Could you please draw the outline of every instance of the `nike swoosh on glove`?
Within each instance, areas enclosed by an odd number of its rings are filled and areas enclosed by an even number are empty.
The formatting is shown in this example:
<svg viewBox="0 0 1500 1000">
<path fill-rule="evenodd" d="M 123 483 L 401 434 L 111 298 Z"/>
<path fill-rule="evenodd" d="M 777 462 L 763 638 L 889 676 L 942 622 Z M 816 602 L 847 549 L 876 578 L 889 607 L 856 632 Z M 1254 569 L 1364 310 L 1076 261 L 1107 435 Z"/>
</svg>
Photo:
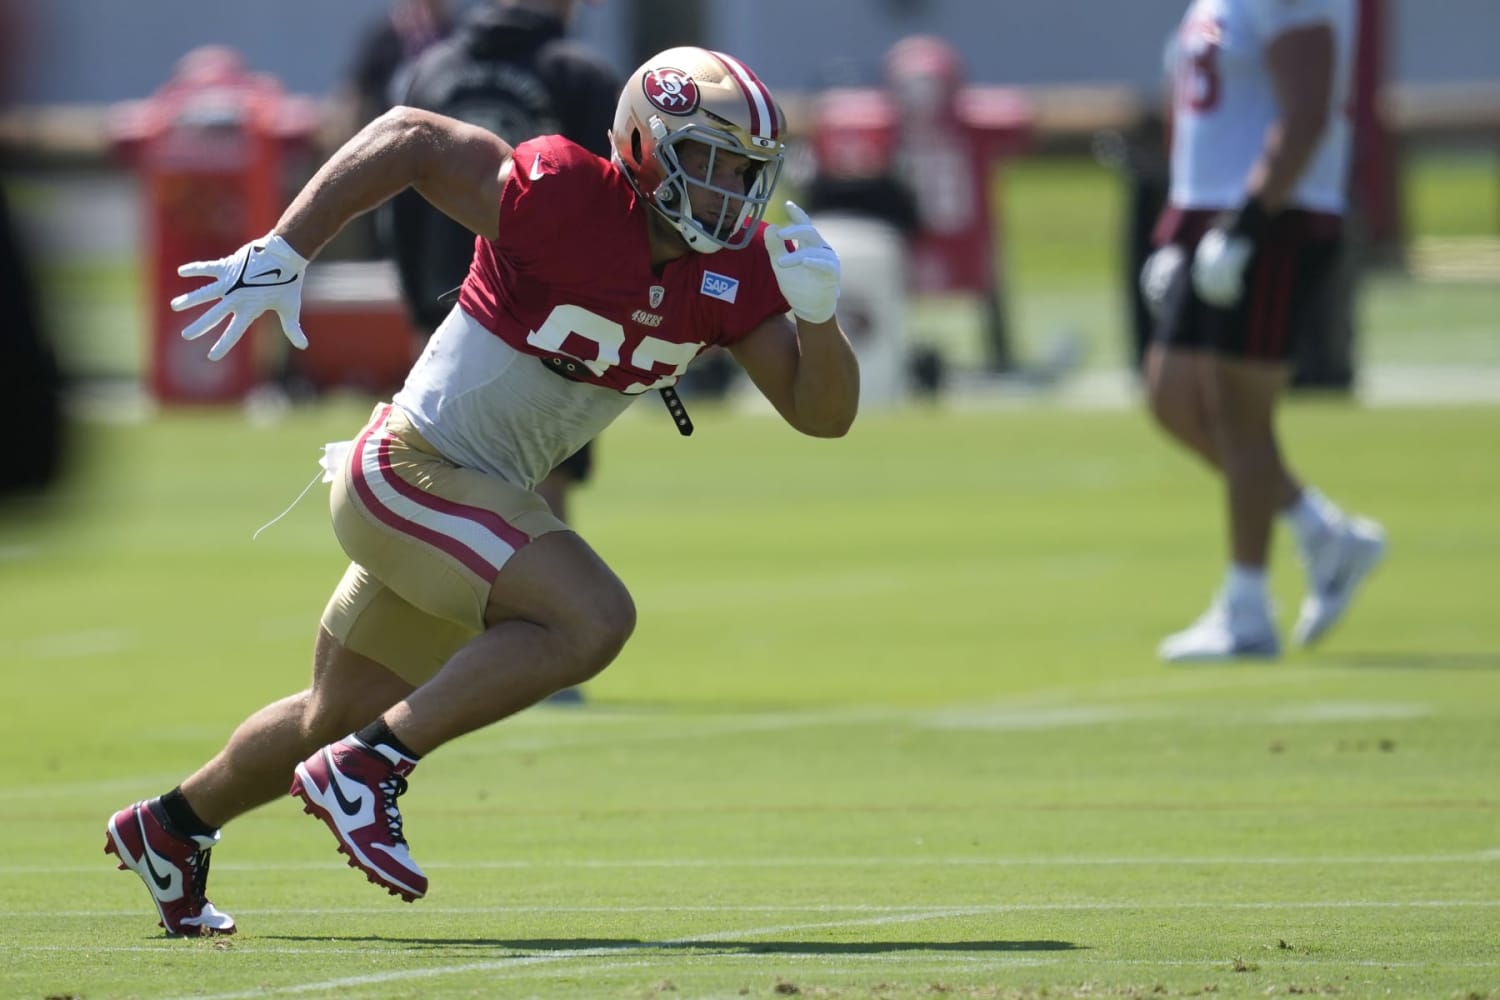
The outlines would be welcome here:
<svg viewBox="0 0 1500 1000">
<path fill-rule="evenodd" d="M 219 361 L 235 346 L 254 320 L 267 311 L 276 312 L 286 339 L 297 349 L 305 349 L 309 343 L 300 325 L 301 278 L 309 263 L 280 236 L 272 235 L 248 243 L 227 258 L 183 264 L 177 271 L 181 277 L 210 277 L 211 282 L 171 299 L 171 310 L 179 312 L 219 300 L 182 331 L 183 339 L 195 340 L 218 326 L 228 316 L 230 323 L 209 351 L 208 360 Z"/>
<path fill-rule="evenodd" d="M 784 206 L 792 224 L 785 226 L 769 225 L 764 240 L 780 290 L 797 318 L 812 323 L 823 323 L 834 316 L 840 289 L 841 266 L 837 255 L 812 224 L 807 214 L 793 202 L 787 201 Z M 787 249 L 788 240 L 796 244 L 796 250 Z"/>
</svg>

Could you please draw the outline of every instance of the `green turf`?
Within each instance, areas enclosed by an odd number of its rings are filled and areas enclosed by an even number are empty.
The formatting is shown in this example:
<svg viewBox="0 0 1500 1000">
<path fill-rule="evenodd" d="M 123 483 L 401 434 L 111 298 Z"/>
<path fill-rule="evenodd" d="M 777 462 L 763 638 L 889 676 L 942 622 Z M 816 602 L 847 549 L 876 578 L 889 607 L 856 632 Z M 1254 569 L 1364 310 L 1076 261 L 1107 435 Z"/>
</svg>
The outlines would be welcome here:
<svg viewBox="0 0 1500 1000">
<path fill-rule="evenodd" d="M 1476 146 L 1452 148 L 1437 147 L 1415 152 L 1406 160 L 1402 204 L 1409 230 L 1415 234 L 1451 236 L 1495 236 L 1500 223 L 1500 156 L 1492 144 L 1481 143 Z"/>
<path fill-rule="evenodd" d="M 583 710 L 541 708 L 445 747 L 420 766 L 406 801 L 407 831 L 433 882 L 429 898 L 406 907 L 339 864 L 327 833 L 285 799 L 232 824 L 213 862 L 212 897 L 243 925 L 227 943 L 163 940 L 135 876 L 113 871 L 100 849 L 111 810 L 166 788 L 214 750 L 244 713 L 303 684 L 311 630 L 343 563 L 328 529 L 323 487 L 257 541 L 249 540 L 312 476 L 318 446 L 356 430 L 367 404 L 345 399 L 257 428 L 233 413 L 175 412 L 141 424 L 86 425 L 81 469 L 43 510 L 11 510 L 0 526 L 0 656 L 11 682 L 0 803 L 0 997 L 868 997 L 1215 996 L 1500 997 L 1500 624 L 1496 612 L 1499 407 L 1377 410 L 1299 401 L 1284 418 L 1294 455 L 1328 492 L 1384 520 L 1393 555 L 1325 649 L 1266 666 L 1169 670 L 1151 658 L 1155 641 L 1198 611 L 1221 566 L 1214 485 L 1135 414 L 1031 411 L 870 414 L 841 442 L 804 441 L 775 421 L 696 406 L 697 435 L 683 441 L 650 399 L 606 433 L 596 482 L 577 498 L 577 520 L 636 593 L 642 623 L 619 662 L 589 686 Z M 1274 583 L 1285 620 L 1299 597 L 1298 574 L 1283 539 Z"/>
</svg>

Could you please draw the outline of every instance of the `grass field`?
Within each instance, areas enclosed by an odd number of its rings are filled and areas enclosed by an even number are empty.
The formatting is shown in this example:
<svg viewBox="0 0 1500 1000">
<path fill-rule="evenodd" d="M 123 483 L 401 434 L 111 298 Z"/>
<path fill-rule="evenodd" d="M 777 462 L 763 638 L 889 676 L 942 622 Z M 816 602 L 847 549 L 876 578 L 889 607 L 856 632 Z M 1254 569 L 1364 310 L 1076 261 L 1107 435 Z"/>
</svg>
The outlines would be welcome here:
<svg viewBox="0 0 1500 1000">
<path fill-rule="evenodd" d="M 429 898 L 407 907 L 343 867 L 326 832 L 287 798 L 231 824 L 214 856 L 211 898 L 241 922 L 237 937 L 203 942 L 164 939 L 140 882 L 102 854 L 107 816 L 125 803 L 164 791 L 214 751 L 248 711 L 303 686 L 316 619 L 344 564 L 328 526 L 324 486 L 252 543 L 314 473 L 319 446 L 354 433 L 371 401 L 335 397 L 265 423 L 232 411 L 184 410 L 100 421 L 112 403 L 81 411 L 72 476 L 43 503 L 0 510 L 0 657 L 12 685 L 0 814 L 0 998 L 244 997 L 1092 997 L 1316 995 L 1500 1000 L 1500 410 L 1441 398 L 1399 409 L 1298 397 L 1283 419 L 1294 460 L 1320 486 L 1387 525 L 1392 556 L 1326 646 L 1259 667 L 1163 668 L 1154 644 L 1200 611 L 1223 566 L 1215 484 L 1131 409 L 942 405 L 866 415 L 842 442 L 803 440 L 773 419 L 695 403 L 696 436 L 682 440 L 649 399 L 606 432 L 595 482 L 576 498 L 576 522 L 632 588 L 642 616 L 635 638 L 578 709 L 543 706 L 444 748 L 422 764 L 403 803 L 415 855 L 433 877 Z M 1120 186 L 1099 167 L 1026 163 L 1004 180 L 1015 325 L 1023 349 L 1061 328 L 1082 333 L 1093 369 L 1118 368 L 1125 349 L 1115 257 Z M 1500 281 L 1443 282 L 1375 274 L 1361 297 L 1362 360 L 1377 366 L 1432 365 L 1500 373 Z M 132 261 L 43 261 L 62 354 L 80 372 L 129 376 L 140 368 L 141 293 Z M 1424 158 L 1408 179 L 1414 234 L 1482 240 L 1500 216 L 1493 158 Z M 1285 538 L 1278 540 L 1274 585 L 1284 625 L 1296 614 L 1300 576 Z"/>
<path fill-rule="evenodd" d="M 141 424 L 91 426 L 89 463 L 45 512 L 11 512 L 0 545 L 6 627 L 0 650 L 11 680 L 10 765 L 0 778 L 0 995 L 8 997 L 541 997 L 1282 995 L 1500 997 L 1500 629 L 1494 595 L 1500 408 L 1368 409 L 1303 401 L 1286 418 L 1298 449 L 1328 491 L 1383 519 L 1394 553 L 1344 627 L 1321 650 L 1269 666 L 1168 670 L 1152 659 L 1154 641 L 1198 611 L 1220 567 L 1213 485 L 1135 415 L 1051 410 L 874 414 L 843 442 L 804 441 L 772 420 L 699 408 L 697 436 L 684 442 L 649 404 L 610 430 L 597 483 L 579 497 L 578 521 L 637 594 L 642 625 L 580 710 L 544 707 L 450 745 L 421 765 L 404 809 L 415 852 L 434 880 L 427 900 L 398 903 L 340 864 L 328 834 L 285 799 L 232 824 L 215 856 L 211 896 L 242 923 L 232 941 L 164 940 L 140 883 L 101 854 L 107 814 L 135 798 L 161 792 L 213 751 L 246 711 L 301 686 L 315 617 L 341 569 L 320 490 L 254 543 L 249 539 L 311 476 L 318 446 L 356 429 L 364 404 L 347 399 L 300 411 L 266 429 L 224 413 L 177 413 Z M 1298 575 L 1284 547 L 1275 583 L 1284 616 L 1296 607 Z"/>
</svg>

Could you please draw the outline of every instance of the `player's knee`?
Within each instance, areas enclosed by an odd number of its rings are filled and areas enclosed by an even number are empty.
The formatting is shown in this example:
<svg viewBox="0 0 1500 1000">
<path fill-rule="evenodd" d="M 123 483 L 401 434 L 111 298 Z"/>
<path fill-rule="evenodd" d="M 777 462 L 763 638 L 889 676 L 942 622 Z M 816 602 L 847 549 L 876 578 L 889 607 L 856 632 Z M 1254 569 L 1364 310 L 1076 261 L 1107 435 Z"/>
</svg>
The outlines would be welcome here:
<svg viewBox="0 0 1500 1000">
<path fill-rule="evenodd" d="M 613 661 L 633 632 L 636 624 L 636 609 L 632 598 L 624 586 L 617 583 L 598 589 L 587 607 L 569 623 L 569 640 L 575 651 L 573 659 L 577 676 L 571 678 L 571 683 L 580 683 L 596 675 Z"/>
<path fill-rule="evenodd" d="M 351 716 L 349 704 L 321 696 L 315 691 L 309 691 L 302 694 L 303 701 L 300 719 L 301 733 L 308 745 L 316 747 L 331 743 L 363 725 Z"/>
<path fill-rule="evenodd" d="M 1147 389 L 1147 402 L 1149 411 L 1157 423 L 1169 432 L 1180 433 L 1190 429 L 1190 422 L 1197 419 L 1192 407 L 1183 393 L 1175 391 L 1168 385 L 1160 382 L 1152 382 Z"/>
<path fill-rule="evenodd" d="M 1206 433 L 1212 433 L 1219 419 L 1217 411 L 1201 388 L 1181 378 L 1158 378 L 1150 381 L 1147 386 L 1146 398 L 1151 415 L 1162 428 L 1176 436 L 1186 439 L 1196 438 Z"/>
</svg>

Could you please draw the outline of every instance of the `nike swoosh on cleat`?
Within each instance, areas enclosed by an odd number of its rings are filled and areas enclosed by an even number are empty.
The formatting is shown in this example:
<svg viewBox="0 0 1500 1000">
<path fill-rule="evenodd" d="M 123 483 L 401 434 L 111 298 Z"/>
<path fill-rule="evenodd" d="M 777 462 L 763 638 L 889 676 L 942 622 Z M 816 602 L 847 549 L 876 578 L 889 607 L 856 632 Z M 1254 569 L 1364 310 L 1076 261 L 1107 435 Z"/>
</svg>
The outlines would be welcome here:
<svg viewBox="0 0 1500 1000">
<path fill-rule="evenodd" d="M 338 775 L 333 766 L 331 755 L 325 751 L 326 762 L 329 768 L 330 776 L 330 787 L 337 803 L 346 816 L 353 817 L 359 814 L 364 804 L 364 796 L 359 796 L 353 801 L 345 797 L 341 789 Z"/>
<path fill-rule="evenodd" d="M 149 852 L 144 856 L 146 866 L 151 877 L 158 888 L 164 892 L 168 890 L 171 886 L 171 879 L 170 875 L 163 875 L 156 870 L 151 861 L 151 856 Z"/>
<path fill-rule="evenodd" d="M 166 892 L 172 887 L 171 873 L 164 875 L 158 871 L 152 862 L 153 852 L 145 838 L 146 832 L 142 824 L 142 856 L 151 878 L 159 890 Z"/>
</svg>

